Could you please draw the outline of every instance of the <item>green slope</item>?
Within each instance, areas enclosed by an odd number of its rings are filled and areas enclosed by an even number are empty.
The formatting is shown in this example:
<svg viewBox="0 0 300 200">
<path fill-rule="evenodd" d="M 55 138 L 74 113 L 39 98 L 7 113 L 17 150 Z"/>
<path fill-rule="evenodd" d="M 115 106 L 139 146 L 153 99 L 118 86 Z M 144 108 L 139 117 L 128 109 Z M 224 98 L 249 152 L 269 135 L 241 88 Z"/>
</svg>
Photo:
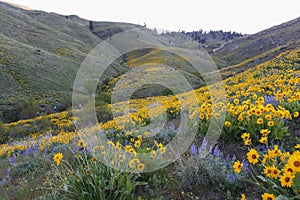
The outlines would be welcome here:
<svg viewBox="0 0 300 200">
<path fill-rule="evenodd" d="M 76 16 L 65 16 L 41 11 L 25 10 L 0 2 L 0 78 L 1 82 L 0 87 L 0 120 L 9 121 L 16 120 L 21 117 L 20 111 L 26 102 L 30 102 L 37 106 L 47 105 L 51 111 L 51 105 L 58 104 L 66 104 L 64 110 L 71 101 L 71 93 L 76 74 L 82 62 L 91 49 L 98 45 L 102 40 L 90 30 L 89 21 L 80 18 Z M 126 69 L 116 63 L 108 72 L 108 76 L 117 76 L 120 72 Z M 122 23 L 110 24 L 123 30 L 131 29 L 133 25 Z M 101 30 L 97 30 L 97 33 L 101 33 Z M 41 110 L 37 108 L 36 111 Z"/>
<path fill-rule="evenodd" d="M 66 109 L 70 106 L 72 90 L 77 71 L 88 53 L 103 40 L 115 34 L 128 30 L 139 28 L 149 31 L 145 28 L 135 24 L 111 22 L 96 22 L 80 18 L 75 15 L 66 16 L 48 12 L 24 9 L 7 4 L 0 1 L 0 90 L 0 121 L 12 121 L 26 117 L 26 113 L 31 112 L 31 115 L 35 115 L 39 112 L 51 112 L 53 105 L 57 105 L 61 110 Z M 284 51 L 298 47 L 300 31 L 300 18 L 294 20 L 261 32 L 228 43 L 214 52 L 212 56 L 219 67 L 228 67 L 223 70 L 226 77 L 272 58 Z M 154 49 L 146 49 L 130 52 L 114 62 L 106 71 L 102 81 L 108 82 L 112 77 L 118 77 L 134 67 L 148 63 L 153 64 L 164 64 L 172 67 L 180 72 L 187 78 L 194 88 L 201 86 L 203 82 L 200 74 L 186 61 L 180 57 L 166 51 Z M 167 46 L 197 48 L 187 37 L 181 36 L 170 38 L 157 34 L 157 42 Z M 163 88 L 150 87 L 149 94 L 160 95 Z"/>
<path fill-rule="evenodd" d="M 225 61 L 225 64 L 219 67 L 224 67 L 238 64 L 246 60 L 254 57 L 263 58 L 258 56 L 266 52 L 270 52 L 268 59 L 272 59 L 282 52 L 290 48 L 296 47 L 299 42 L 300 36 L 300 18 L 298 18 L 282 24 L 265 30 L 258 33 L 241 38 L 230 42 L 226 44 L 222 47 L 214 50 L 213 56 Z M 265 61 L 265 59 L 261 59 L 259 63 L 261 63 Z M 258 63 L 257 62 L 252 65 L 258 64 Z"/>
<path fill-rule="evenodd" d="M 0 1 L 0 77 L 1 81 L 0 88 L 0 120 L 11 121 L 26 117 L 26 115 L 22 115 L 25 106 L 33 115 L 38 112 L 51 112 L 52 105 L 58 105 L 61 109 L 65 109 L 70 106 L 72 89 L 76 74 L 81 64 L 89 52 L 103 40 L 117 33 L 137 28 L 147 29 L 138 25 L 125 23 L 107 22 L 98 22 L 82 19 L 74 15 L 68 16 L 33 10 L 25 10 Z M 123 74 L 131 68 L 124 63 L 123 58 L 119 58 L 106 71 L 102 80 L 111 78 Z M 186 70 L 187 77 L 194 77 L 190 70 Z M 163 38 L 157 41 L 165 42 L 166 39 L 157 34 L 157 37 Z M 160 54 L 161 58 L 165 57 L 165 54 Z"/>
</svg>

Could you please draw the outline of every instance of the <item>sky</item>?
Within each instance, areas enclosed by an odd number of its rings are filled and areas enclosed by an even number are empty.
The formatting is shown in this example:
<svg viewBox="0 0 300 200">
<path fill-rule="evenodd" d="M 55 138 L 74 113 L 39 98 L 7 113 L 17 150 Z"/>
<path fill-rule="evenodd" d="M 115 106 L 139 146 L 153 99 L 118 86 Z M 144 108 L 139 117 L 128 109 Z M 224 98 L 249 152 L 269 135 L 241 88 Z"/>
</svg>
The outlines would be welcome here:
<svg viewBox="0 0 300 200">
<path fill-rule="evenodd" d="M 143 25 L 145 23 L 148 28 L 156 28 L 159 30 L 177 31 L 182 30 L 189 31 L 202 29 L 206 31 L 213 30 L 235 31 L 241 33 L 252 34 L 293 19 L 300 17 L 300 0 L 206 0 L 151 0 L 147 1 L 143 0 L 54 0 L 3 0 L 5 1 L 18 4 L 29 7 L 36 10 L 40 10 L 67 15 L 75 14 L 88 20 L 103 21 L 128 22 Z"/>
</svg>

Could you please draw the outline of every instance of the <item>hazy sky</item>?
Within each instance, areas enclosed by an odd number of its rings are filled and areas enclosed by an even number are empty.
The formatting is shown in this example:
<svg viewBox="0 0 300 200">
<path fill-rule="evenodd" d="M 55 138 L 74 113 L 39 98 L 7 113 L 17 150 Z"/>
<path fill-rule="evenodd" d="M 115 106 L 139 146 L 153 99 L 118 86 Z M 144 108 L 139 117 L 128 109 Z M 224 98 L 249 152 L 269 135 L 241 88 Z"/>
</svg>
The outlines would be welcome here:
<svg viewBox="0 0 300 200">
<path fill-rule="evenodd" d="M 160 28 L 170 30 L 185 30 L 189 31 L 202 29 L 207 31 L 212 30 L 230 30 L 245 33 L 255 33 L 262 30 L 285 22 L 300 16 L 300 0 L 208 0 L 204 1 L 200 0 L 131 0 L 6 0 L 6 1 L 26 6 L 37 10 L 41 10 L 69 15 L 74 14 L 87 19 L 98 21 L 113 21 L 134 23 L 143 25 L 145 22 L 148 28 Z"/>
</svg>

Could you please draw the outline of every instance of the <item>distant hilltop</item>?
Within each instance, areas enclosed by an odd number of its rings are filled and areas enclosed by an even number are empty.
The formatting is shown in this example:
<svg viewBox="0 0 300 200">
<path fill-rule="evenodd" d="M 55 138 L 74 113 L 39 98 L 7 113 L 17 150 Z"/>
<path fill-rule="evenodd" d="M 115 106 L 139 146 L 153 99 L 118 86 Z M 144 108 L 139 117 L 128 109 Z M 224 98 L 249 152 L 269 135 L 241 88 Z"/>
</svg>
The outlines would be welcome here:
<svg viewBox="0 0 300 200">
<path fill-rule="evenodd" d="M 23 10 L 33 10 L 33 9 L 26 6 L 21 5 L 17 4 L 4 1 L 0 0 L 0 2 L 2 2 L 12 6 L 15 8 L 19 8 Z"/>
</svg>

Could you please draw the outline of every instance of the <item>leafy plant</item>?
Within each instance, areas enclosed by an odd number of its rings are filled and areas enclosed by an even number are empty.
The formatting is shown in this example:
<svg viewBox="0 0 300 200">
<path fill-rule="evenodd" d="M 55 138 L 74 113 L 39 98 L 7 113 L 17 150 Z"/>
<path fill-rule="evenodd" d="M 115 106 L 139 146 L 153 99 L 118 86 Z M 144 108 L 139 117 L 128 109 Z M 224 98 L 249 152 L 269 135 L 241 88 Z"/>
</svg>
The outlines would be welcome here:
<svg viewBox="0 0 300 200">
<path fill-rule="evenodd" d="M 9 139 L 9 135 L 7 131 L 4 126 L 4 125 L 0 120 L 0 144 L 2 144 L 6 143 Z"/>
<path fill-rule="evenodd" d="M 54 191 L 55 197 L 59 199 L 117 199 L 115 200 L 122 199 L 128 200 L 133 198 L 136 187 L 140 185 L 144 185 L 146 183 L 138 181 L 140 175 L 134 172 L 122 172 L 118 170 L 105 165 L 96 158 L 92 158 L 87 154 L 78 154 L 76 166 L 72 165 L 67 161 L 63 161 L 62 167 L 58 167 L 56 174 L 58 178 L 58 183 L 54 183 L 55 188 Z"/>
</svg>

